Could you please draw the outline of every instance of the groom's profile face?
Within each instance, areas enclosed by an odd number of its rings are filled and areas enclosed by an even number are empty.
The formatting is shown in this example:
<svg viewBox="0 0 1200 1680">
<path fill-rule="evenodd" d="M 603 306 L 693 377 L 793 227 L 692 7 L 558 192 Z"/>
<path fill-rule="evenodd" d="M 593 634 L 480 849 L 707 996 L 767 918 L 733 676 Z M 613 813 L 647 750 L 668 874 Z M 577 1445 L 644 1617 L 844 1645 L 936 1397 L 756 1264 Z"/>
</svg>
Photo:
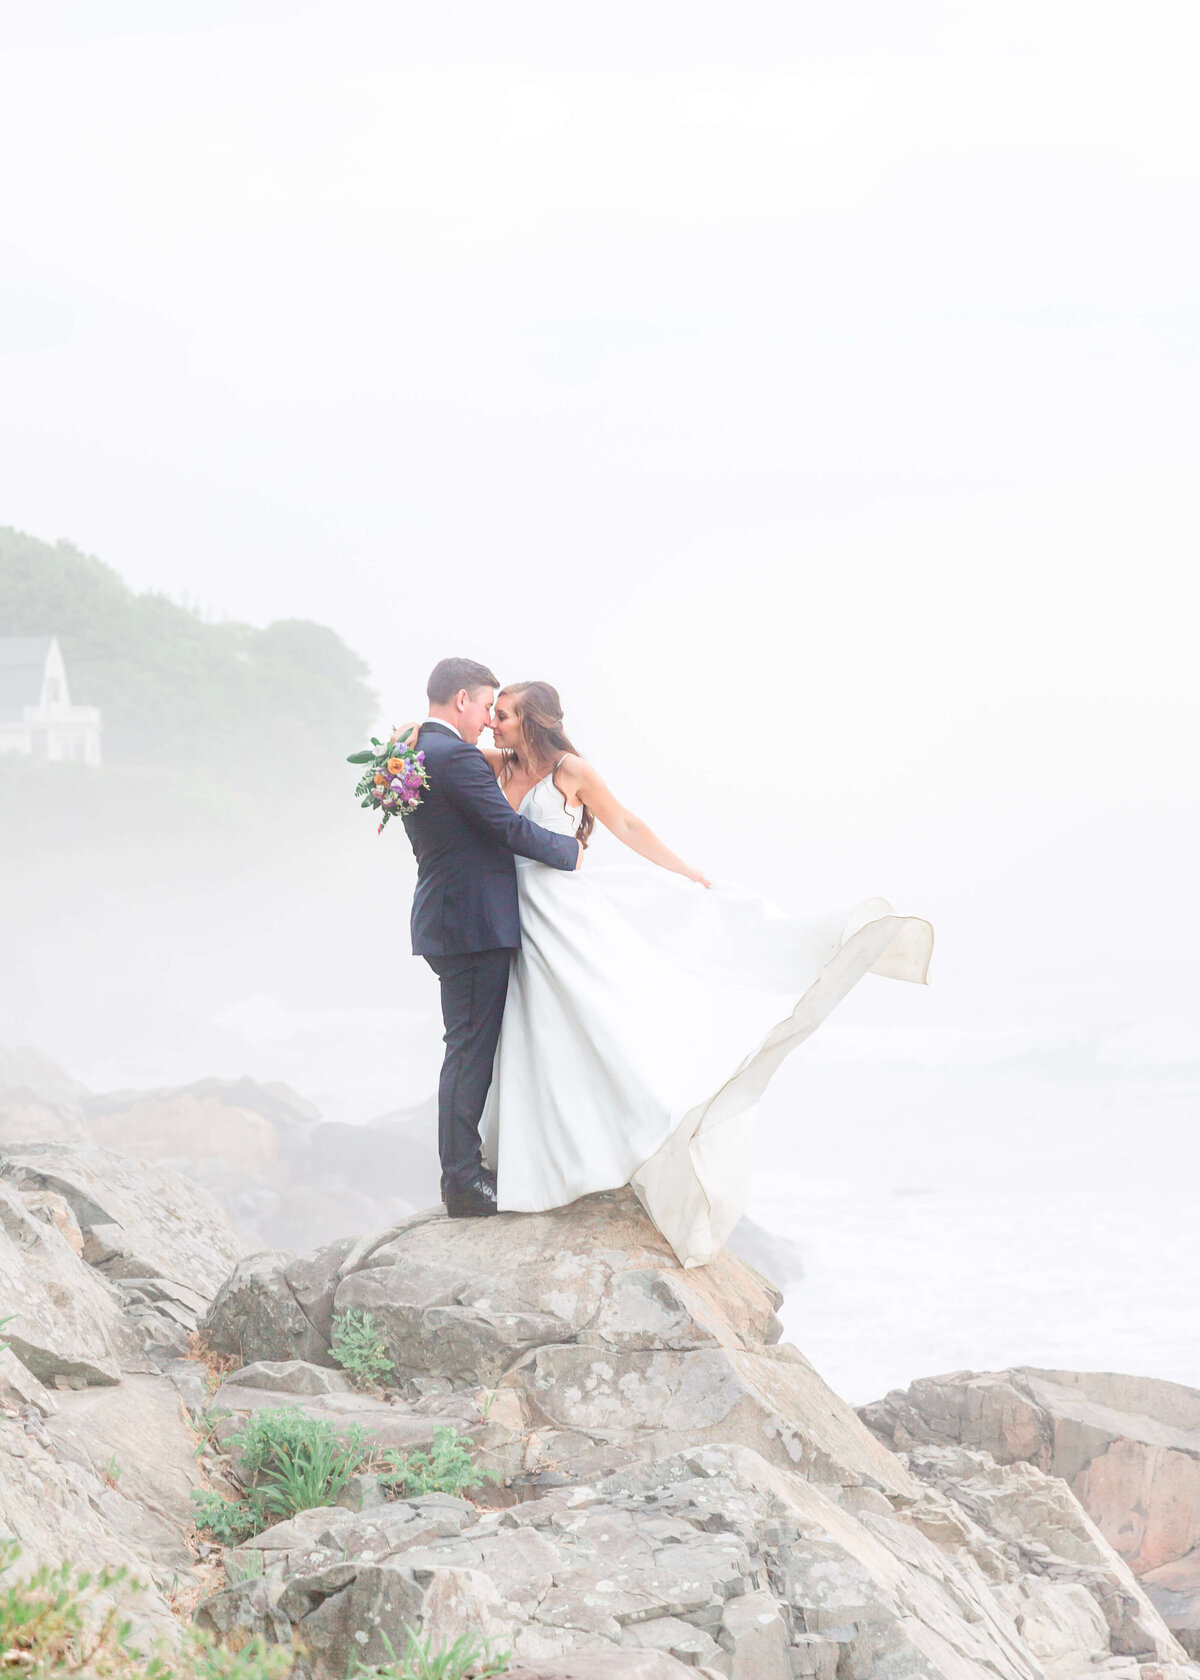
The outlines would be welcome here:
<svg viewBox="0 0 1200 1680">
<path fill-rule="evenodd" d="M 465 691 L 465 703 L 461 706 L 458 728 L 465 742 L 476 745 L 483 729 L 490 727 L 495 694 L 494 688 L 482 687 L 472 693 Z"/>
</svg>

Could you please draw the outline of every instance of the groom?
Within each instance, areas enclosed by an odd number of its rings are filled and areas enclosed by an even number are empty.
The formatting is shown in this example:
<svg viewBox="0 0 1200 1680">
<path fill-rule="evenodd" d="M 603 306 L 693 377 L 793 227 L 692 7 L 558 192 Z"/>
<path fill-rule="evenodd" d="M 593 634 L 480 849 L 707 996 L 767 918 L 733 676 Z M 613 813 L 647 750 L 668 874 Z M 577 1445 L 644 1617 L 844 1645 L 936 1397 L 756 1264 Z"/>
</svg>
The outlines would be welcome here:
<svg viewBox="0 0 1200 1680">
<path fill-rule="evenodd" d="M 430 783 L 417 808 L 402 819 L 419 866 L 411 919 L 413 954 L 423 956 L 439 978 L 446 1047 L 437 1096 L 443 1198 L 450 1217 L 483 1217 L 497 1212 L 495 1179 L 481 1164 L 479 1128 L 503 1016 L 512 952 L 521 945 L 514 853 L 566 871 L 578 868 L 583 849 L 573 837 L 553 833 L 518 815 L 505 798 L 476 742 L 489 723 L 498 680 L 485 666 L 464 658 L 440 660 L 426 685 L 430 711 L 417 736 Z"/>
</svg>

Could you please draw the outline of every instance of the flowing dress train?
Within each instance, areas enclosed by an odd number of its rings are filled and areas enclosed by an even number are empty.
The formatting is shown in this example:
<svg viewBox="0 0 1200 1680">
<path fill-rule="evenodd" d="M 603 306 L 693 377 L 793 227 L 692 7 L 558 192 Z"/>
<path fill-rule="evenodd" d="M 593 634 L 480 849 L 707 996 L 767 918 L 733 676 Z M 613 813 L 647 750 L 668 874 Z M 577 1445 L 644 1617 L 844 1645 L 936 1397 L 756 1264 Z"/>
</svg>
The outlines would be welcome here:
<svg viewBox="0 0 1200 1680">
<path fill-rule="evenodd" d="M 485 1160 L 496 1167 L 500 1210 L 539 1211 L 568 1204 L 583 1195 L 629 1184 L 685 1266 L 703 1265 L 720 1251 L 746 1205 L 758 1099 L 781 1060 L 814 1031 L 865 973 L 924 983 L 934 940 L 929 922 L 895 913 L 885 899 L 868 899 L 853 909 L 810 919 L 791 917 L 743 889 L 719 884 L 709 890 L 636 859 L 630 864 L 586 864 L 574 875 L 516 858 L 523 945 L 514 955 L 503 1023 L 481 1129 Z M 548 776 L 525 795 L 520 813 L 550 829 L 573 834 L 579 820 Z"/>
</svg>

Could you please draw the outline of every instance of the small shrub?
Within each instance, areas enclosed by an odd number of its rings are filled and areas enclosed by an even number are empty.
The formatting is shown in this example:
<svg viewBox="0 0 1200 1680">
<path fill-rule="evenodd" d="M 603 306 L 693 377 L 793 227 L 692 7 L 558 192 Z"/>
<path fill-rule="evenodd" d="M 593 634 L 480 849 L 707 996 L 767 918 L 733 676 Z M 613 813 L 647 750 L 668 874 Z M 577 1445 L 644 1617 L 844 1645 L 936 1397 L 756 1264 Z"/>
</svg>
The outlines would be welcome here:
<svg viewBox="0 0 1200 1680">
<path fill-rule="evenodd" d="M 197 1459 L 201 1458 L 213 1439 L 220 1422 L 231 1415 L 228 1409 L 206 1406 L 189 1412 L 188 1419 L 192 1431 L 199 1439 L 193 1455 Z"/>
<path fill-rule="evenodd" d="M 268 1646 L 258 1637 L 234 1653 L 193 1627 L 184 1630 L 180 1649 L 143 1653 L 130 1646 L 132 1623 L 111 1600 L 114 1594 L 135 1595 L 146 1589 L 123 1569 L 88 1574 L 65 1562 L 56 1567 L 42 1566 L 25 1579 L 0 1583 L 0 1676 L 23 1676 L 27 1680 L 101 1680 L 272 1680 L 281 1680 L 290 1673 L 296 1652 L 286 1646 Z M 11 1568 L 21 1554 L 18 1545 L 0 1542 L 0 1578 Z"/>
<path fill-rule="evenodd" d="M 410 1628 L 406 1628 L 407 1643 L 404 1657 L 398 1662 L 388 1645 L 392 1660 L 386 1665 L 370 1669 L 360 1663 L 354 1671 L 353 1680 L 412 1680 L 468 1680 L 487 1680 L 506 1671 L 510 1653 L 491 1655 L 491 1641 L 482 1641 L 473 1634 L 460 1635 L 452 1644 L 435 1651 L 429 1640 L 421 1640 Z"/>
<path fill-rule="evenodd" d="M 205 1369 L 204 1383 L 211 1394 L 232 1372 L 245 1362 L 232 1355 L 221 1352 L 211 1347 L 203 1332 L 193 1331 L 188 1338 L 188 1357 L 204 1365 Z"/>
<path fill-rule="evenodd" d="M 191 1495 L 197 1507 L 197 1526 L 207 1530 L 219 1544 L 234 1545 L 301 1510 L 331 1505 L 340 1490 L 369 1457 L 360 1427 L 352 1426 L 340 1435 L 329 1420 L 309 1416 L 296 1407 L 268 1408 L 254 1414 L 229 1441 L 241 1453 L 243 1469 L 253 1485 L 246 1498 L 232 1502 L 209 1490 Z"/>
<path fill-rule="evenodd" d="M 261 1578 L 265 1575 L 266 1566 L 263 1551 L 253 1547 L 248 1547 L 239 1554 L 232 1555 L 225 1560 L 226 1577 L 230 1584 Z"/>
<path fill-rule="evenodd" d="M 381 1479 L 397 1498 L 412 1498 L 435 1492 L 457 1494 L 483 1485 L 488 1480 L 497 1480 L 493 1473 L 480 1471 L 470 1458 L 469 1450 L 474 1444 L 470 1438 L 461 1436 L 452 1426 L 434 1429 L 432 1452 L 406 1454 L 391 1448 L 382 1454 Z"/>
<path fill-rule="evenodd" d="M 206 1530 L 217 1544 L 227 1547 L 238 1545 L 271 1524 L 274 1519 L 266 1515 L 260 1503 L 256 1499 L 228 1500 L 212 1490 L 193 1490 L 191 1498 L 196 1508 L 195 1522 L 198 1529 Z"/>
<path fill-rule="evenodd" d="M 252 1476 L 264 1507 L 278 1518 L 290 1517 L 300 1510 L 328 1505 L 368 1456 L 360 1427 L 351 1425 L 340 1436 L 331 1421 L 306 1414 L 296 1407 L 269 1408 L 255 1413 L 230 1442 L 240 1451 L 244 1467 Z"/>
<path fill-rule="evenodd" d="M 359 1389 L 376 1386 L 394 1375 L 394 1364 L 387 1355 L 385 1335 L 377 1326 L 369 1311 L 350 1308 L 335 1316 L 331 1341 L 331 1354 Z"/>
</svg>

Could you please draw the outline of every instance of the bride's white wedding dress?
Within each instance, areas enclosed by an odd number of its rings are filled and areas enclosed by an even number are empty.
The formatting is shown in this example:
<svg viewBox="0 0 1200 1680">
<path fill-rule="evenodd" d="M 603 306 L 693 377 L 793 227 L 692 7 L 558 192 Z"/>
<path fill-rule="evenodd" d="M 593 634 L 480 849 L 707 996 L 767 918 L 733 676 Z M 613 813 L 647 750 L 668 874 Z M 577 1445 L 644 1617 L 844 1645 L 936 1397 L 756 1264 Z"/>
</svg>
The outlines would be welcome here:
<svg viewBox="0 0 1200 1680">
<path fill-rule="evenodd" d="M 929 922 L 896 914 L 883 899 L 867 900 L 852 911 L 809 920 L 794 918 L 741 889 L 720 885 L 708 890 L 637 859 L 625 866 L 589 863 L 574 875 L 516 858 L 523 943 L 514 959 L 492 1082 L 481 1125 L 485 1160 L 496 1168 L 500 1210 L 540 1211 L 565 1205 L 586 1194 L 632 1184 L 644 1207 L 686 1267 L 715 1258 L 746 1205 L 757 1101 L 783 1058 L 810 1034 L 866 972 L 923 983 L 933 945 Z M 527 793 L 519 812 L 549 829 L 573 834 L 579 821 L 548 776 Z"/>
</svg>

